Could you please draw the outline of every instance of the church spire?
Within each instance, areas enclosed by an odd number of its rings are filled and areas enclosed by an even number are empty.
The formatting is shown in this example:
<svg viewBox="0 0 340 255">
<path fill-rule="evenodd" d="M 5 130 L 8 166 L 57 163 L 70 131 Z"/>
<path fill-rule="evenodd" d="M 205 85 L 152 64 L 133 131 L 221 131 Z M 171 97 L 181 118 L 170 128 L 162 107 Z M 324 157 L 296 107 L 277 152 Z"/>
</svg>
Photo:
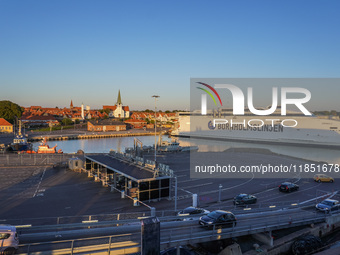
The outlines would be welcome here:
<svg viewBox="0 0 340 255">
<path fill-rule="evenodd" d="M 73 103 L 71 99 L 70 107 L 72 110 L 73 107 Z"/>
<path fill-rule="evenodd" d="M 122 104 L 121 98 L 120 89 L 119 91 L 117 100 L 117 104 Z"/>
</svg>

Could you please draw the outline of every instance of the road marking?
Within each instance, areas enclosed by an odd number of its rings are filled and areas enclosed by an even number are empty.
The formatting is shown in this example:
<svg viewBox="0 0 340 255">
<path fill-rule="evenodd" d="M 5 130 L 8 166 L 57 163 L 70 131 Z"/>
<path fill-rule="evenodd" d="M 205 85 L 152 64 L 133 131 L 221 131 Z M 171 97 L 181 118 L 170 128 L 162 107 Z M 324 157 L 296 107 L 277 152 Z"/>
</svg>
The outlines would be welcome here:
<svg viewBox="0 0 340 255">
<path fill-rule="evenodd" d="M 212 182 L 208 183 L 207 183 L 195 185 L 186 187 L 186 189 L 199 187 L 204 186 L 211 185 L 214 183 Z"/>
<path fill-rule="evenodd" d="M 177 189 L 183 191 L 192 195 L 193 193 L 184 189 L 177 187 Z M 175 188 L 175 186 L 171 186 L 174 188 Z"/>
<path fill-rule="evenodd" d="M 203 180 L 201 179 L 187 179 L 189 180 L 178 181 L 178 183 L 182 183 L 194 181 Z"/>
<path fill-rule="evenodd" d="M 14 226 L 17 228 L 29 228 L 33 226 L 30 224 L 26 224 L 28 225 L 20 225 Z"/>
<path fill-rule="evenodd" d="M 33 196 L 33 197 L 37 196 L 38 190 L 39 192 L 40 185 L 42 181 L 47 168 L 46 166 L 41 177 L 39 183 Z M 39 193 L 43 195 L 39 195 L 42 196 L 44 195 L 42 193 Z"/>
<path fill-rule="evenodd" d="M 316 200 L 320 198 L 323 198 L 329 196 L 328 198 L 332 198 L 334 196 L 339 192 L 338 191 L 331 193 L 328 193 L 324 195 L 311 199 L 304 201 L 298 204 L 300 205 Z"/>
<path fill-rule="evenodd" d="M 82 223 L 96 223 L 99 221 L 97 220 L 85 220 L 87 221 L 82 221 Z"/>
<path fill-rule="evenodd" d="M 225 188 L 222 188 L 222 191 L 224 191 L 239 187 L 240 186 L 242 186 L 248 183 L 254 179 L 254 175 L 252 172 L 253 177 L 252 175 L 252 178 L 244 182 L 234 186 Z M 215 193 L 219 192 L 219 190 L 211 190 L 213 191 L 201 192 L 200 191 L 200 195 L 204 195 L 208 194 Z"/>
<path fill-rule="evenodd" d="M 177 178 L 180 178 L 188 176 L 189 175 L 177 175 Z"/>
<path fill-rule="evenodd" d="M 260 201 L 263 202 L 267 202 L 273 200 L 279 199 L 283 197 L 290 196 L 300 192 L 304 192 L 311 189 L 315 189 L 317 187 L 321 185 L 321 184 L 316 185 L 318 186 L 313 186 L 309 188 L 301 190 L 300 188 L 298 191 L 291 192 L 293 193 L 289 193 L 282 195 L 282 194 L 275 197 L 271 197 L 270 199 L 262 200 Z M 277 189 L 276 187 L 275 189 Z"/>
</svg>

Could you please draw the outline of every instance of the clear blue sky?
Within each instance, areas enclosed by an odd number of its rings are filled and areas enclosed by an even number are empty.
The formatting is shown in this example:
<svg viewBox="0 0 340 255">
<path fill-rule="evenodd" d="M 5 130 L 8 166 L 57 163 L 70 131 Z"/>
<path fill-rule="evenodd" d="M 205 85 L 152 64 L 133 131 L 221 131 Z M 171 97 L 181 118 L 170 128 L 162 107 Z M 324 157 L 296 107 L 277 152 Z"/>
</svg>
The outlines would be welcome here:
<svg viewBox="0 0 340 255">
<path fill-rule="evenodd" d="M 119 88 L 123 103 L 133 109 L 153 108 L 154 102 L 151 96 L 155 94 L 161 95 L 158 104 L 161 109 L 184 109 L 189 107 L 190 97 L 190 78 L 201 77 L 207 78 L 230 77 L 339 77 L 340 65 L 340 1 L 334 0 L 323 1 L 299 0 L 278 1 L 246 0 L 238 1 L 216 0 L 212 1 L 136 0 L 53 0 L 0 0 L 0 100 L 10 100 L 23 106 L 38 105 L 47 107 L 68 106 L 72 98 L 75 106 L 80 106 L 81 102 L 94 108 L 100 108 L 106 104 L 115 104 Z M 340 109 L 337 98 L 340 94 L 340 88 L 337 93 L 331 92 L 321 109 Z"/>
</svg>

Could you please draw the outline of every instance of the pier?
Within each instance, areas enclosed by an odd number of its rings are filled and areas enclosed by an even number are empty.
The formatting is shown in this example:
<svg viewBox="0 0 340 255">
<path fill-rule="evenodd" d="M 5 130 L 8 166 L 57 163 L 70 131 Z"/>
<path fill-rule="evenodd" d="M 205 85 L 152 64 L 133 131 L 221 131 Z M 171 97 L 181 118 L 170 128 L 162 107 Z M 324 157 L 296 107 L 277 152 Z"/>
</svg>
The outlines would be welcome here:
<svg viewBox="0 0 340 255">
<path fill-rule="evenodd" d="M 46 136 L 46 141 L 59 141 L 68 140 L 89 139 L 96 139 L 107 138 L 124 137 L 145 136 L 152 136 L 156 134 L 153 132 L 146 131 L 144 132 L 122 132 L 108 133 L 104 132 L 96 133 L 91 133 L 77 134 L 49 134 L 45 134 L 34 136 L 31 135 L 28 139 L 29 142 L 35 142 L 43 140 Z M 160 132 L 157 132 L 156 135 L 159 135 Z"/>
</svg>

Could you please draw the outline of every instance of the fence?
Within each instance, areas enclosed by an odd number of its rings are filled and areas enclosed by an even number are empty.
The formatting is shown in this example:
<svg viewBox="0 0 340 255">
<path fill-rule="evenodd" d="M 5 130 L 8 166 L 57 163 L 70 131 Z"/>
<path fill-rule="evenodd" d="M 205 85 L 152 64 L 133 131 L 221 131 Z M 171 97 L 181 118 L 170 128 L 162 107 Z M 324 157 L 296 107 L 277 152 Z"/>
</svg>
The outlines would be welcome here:
<svg viewBox="0 0 340 255">
<path fill-rule="evenodd" d="M 0 166 L 28 166 L 49 165 L 59 165 L 64 163 L 65 161 L 66 163 L 69 158 L 71 158 L 75 156 L 75 154 L 4 154 L 0 155 Z"/>
</svg>

